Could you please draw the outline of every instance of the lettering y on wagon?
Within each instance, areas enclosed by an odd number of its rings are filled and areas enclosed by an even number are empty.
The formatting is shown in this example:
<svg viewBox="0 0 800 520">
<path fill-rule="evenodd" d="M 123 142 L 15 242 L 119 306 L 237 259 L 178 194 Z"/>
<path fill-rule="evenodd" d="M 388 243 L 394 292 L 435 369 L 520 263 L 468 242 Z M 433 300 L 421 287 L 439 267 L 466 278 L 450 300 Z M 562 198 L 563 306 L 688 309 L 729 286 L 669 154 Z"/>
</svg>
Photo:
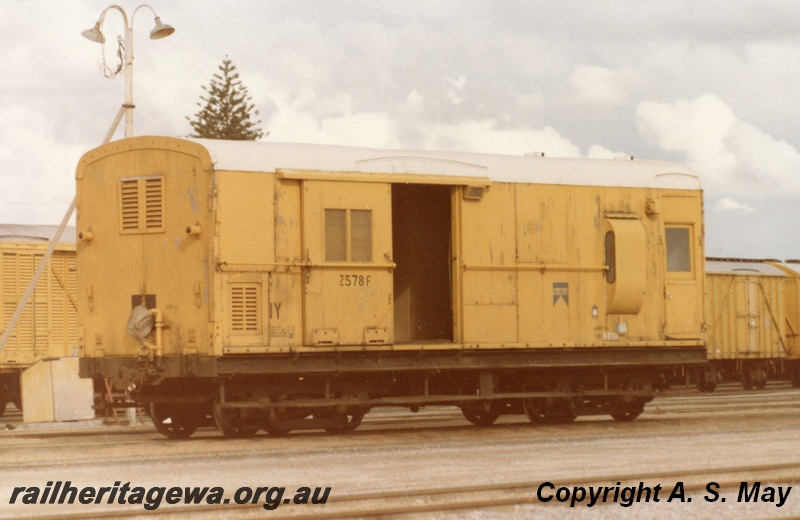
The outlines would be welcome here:
<svg viewBox="0 0 800 520">
<path fill-rule="evenodd" d="M 86 153 L 77 169 L 78 226 L 78 284 L 81 376 L 113 379 L 150 410 L 159 431 L 170 437 L 187 437 L 209 421 L 231 438 L 315 428 L 341 433 L 354 430 L 371 407 L 457 405 L 472 423 L 488 426 L 503 414 L 525 414 L 534 423 L 568 422 L 580 415 L 608 414 L 618 420 L 634 420 L 660 387 L 693 374 L 705 361 L 703 338 L 703 249 L 702 194 L 697 176 L 684 166 L 659 162 L 517 157 L 460 153 L 384 150 L 292 144 L 139 137 L 117 141 Z"/>
</svg>

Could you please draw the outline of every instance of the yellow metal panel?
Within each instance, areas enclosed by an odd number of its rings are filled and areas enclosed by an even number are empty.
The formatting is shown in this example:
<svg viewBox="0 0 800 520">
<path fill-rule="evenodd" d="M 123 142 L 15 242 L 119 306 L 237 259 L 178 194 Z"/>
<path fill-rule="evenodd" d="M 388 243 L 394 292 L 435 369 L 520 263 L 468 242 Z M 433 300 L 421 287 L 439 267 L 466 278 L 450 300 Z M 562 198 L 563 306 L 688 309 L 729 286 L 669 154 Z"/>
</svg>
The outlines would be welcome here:
<svg viewBox="0 0 800 520">
<path fill-rule="evenodd" d="M 217 176 L 218 202 L 217 218 L 220 237 L 220 262 L 229 265 L 243 264 L 260 265 L 275 263 L 274 228 L 274 207 L 273 176 L 264 173 L 244 172 L 225 172 Z"/>
<path fill-rule="evenodd" d="M 125 355 L 140 350 L 141 342 L 126 332 L 126 322 L 134 303 L 150 300 L 161 311 L 166 327 L 162 336 L 162 354 L 171 355 L 193 352 L 204 354 L 209 352 L 209 322 L 213 321 L 214 288 L 211 277 L 215 270 L 212 246 L 215 236 L 211 162 L 202 146 L 177 139 L 142 137 L 114 142 L 89 152 L 82 158 L 77 170 L 77 227 L 79 233 L 91 233 L 92 239 L 78 241 L 78 306 L 84 333 L 83 340 L 84 355 Z M 145 179 L 163 177 L 162 232 L 121 232 L 119 186 L 121 179 Z M 187 228 L 194 228 L 195 234 L 187 234 Z"/>
<path fill-rule="evenodd" d="M 462 240 L 463 263 L 468 266 L 473 264 L 484 265 L 512 265 L 516 263 L 516 251 L 515 242 L 516 232 L 515 201 L 515 186 L 511 184 L 497 184 L 486 190 L 481 201 L 463 200 L 461 207 L 461 217 L 463 233 Z"/>
<path fill-rule="evenodd" d="M 393 321 L 392 272 L 391 190 L 389 184 L 305 181 L 303 185 L 303 232 L 306 268 L 304 310 L 305 344 L 328 345 L 331 341 L 343 345 L 362 345 L 367 343 L 366 329 L 387 328 L 387 337 L 392 338 Z M 325 209 L 369 211 L 371 215 L 371 261 L 352 261 L 352 220 L 348 218 L 346 261 L 328 261 L 326 256 Z M 337 334 L 320 333 L 336 329 Z"/>
<path fill-rule="evenodd" d="M 266 352 L 269 344 L 269 273 L 226 274 L 222 276 L 225 281 L 222 300 L 224 307 L 222 316 L 224 353 L 253 353 Z"/>
<path fill-rule="evenodd" d="M 705 280 L 702 214 L 702 202 L 699 194 L 689 193 L 673 194 L 662 197 L 662 214 L 664 229 L 661 239 L 664 249 L 662 259 L 667 257 L 666 229 L 673 227 L 688 230 L 690 251 L 689 270 L 674 272 L 666 270 L 664 291 L 665 303 L 664 310 L 665 334 L 668 339 L 679 339 L 700 337 L 701 326 L 704 321 L 703 289 Z"/>
<path fill-rule="evenodd" d="M 553 264 L 567 265 L 569 261 L 568 248 L 572 240 L 567 230 L 572 230 L 572 219 L 568 218 L 567 196 L 570 189 L 559 186 L 519 185 L 516 188 L 517 227 L 517 239 L 519 243 L 517 250 L 517 257 L 520 263 Z"/>
<path fill-rule="evenodd" d="M 503 270 L 503 266 L 512 267 L 516 264 L 515 193 L 513 184 L 495 184 L 485 192 L 481 200 L 460 200 L 460 213 L 462 234 L 460 244 L 464 271 L 461 275 L 464 312 L 463 320 L 464 326 L 462 340 L 467 343 L 485 341 L 492 332 L 496 341 L 516 341 L 517 321 L 517 273 L 513 270 Z M 496 326 L 503 322 L 502 333 Z"/>
<path fill-rule="evenodd" d="M 270 277 L 269 327 L 270 347 L 278 352 L 285 351 L 298 347 L 302 344 L 303 276 L 302 269 L 298 266 L 303 262 L 302 245 L 301 186 L 299 181 L 286 180 L 274 182 L 275 198 L 275 206 L 274 225 L 276 266 Z"/>
<path fill-rule="evenodd" d="M 614 241 L 615 251 L 613 255 L 615 263 L 613 267 L 615 282 L 607 284 L 607 314 L 639 314 L 644 301 L 646 286 L 646 239 L 644 229 L 640 220 L 636 219 L 606 219 L 607 229 L 614 234 Z"/>
<path fill-rule="evenodd" d="M 517 310 L 516 305 L 509 305 L 491 304 L 485 305 L 465 304 L 464 309 L 464 343 L 489 343 L 496 344 L 506 342 L 517 342 L 516 328 L 517 324 Z"/>
</svg>

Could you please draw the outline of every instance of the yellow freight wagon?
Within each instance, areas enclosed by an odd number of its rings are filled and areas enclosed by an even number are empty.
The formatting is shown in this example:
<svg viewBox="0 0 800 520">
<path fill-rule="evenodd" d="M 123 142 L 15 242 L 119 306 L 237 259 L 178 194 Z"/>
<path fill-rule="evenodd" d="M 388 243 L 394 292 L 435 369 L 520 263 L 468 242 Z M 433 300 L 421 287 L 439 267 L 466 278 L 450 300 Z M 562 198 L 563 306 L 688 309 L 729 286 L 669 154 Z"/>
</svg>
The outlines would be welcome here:
<svg viewBox="0 0 800 520">
<path fill-rule="evenodd" d="M 68 227 L 38 282 L 31 297 L 0 355 L 0 416 L 9 401 L 21 409 L 20 373 L 42 357 L 78 355 L 76 295 L 77 284 L 75 244 L 75 228 Z M 0 268 L 0 288 L 2 292 L 0 303 L 1 328 L 4 333 L 49 246 L 49 239 L 55 235 L 57 226 L 45 226 L 0 224 Z"/>
<path fill-rule="evenodd" d="M 78 243 L 81 370 L 84 377 L 114 377 L 119 385 L 137 387 L 136 399 L 150 406 L 158 429 L 169 436 L 188 436 L 210 412 L 224 433 L 233 436 L 315 427 L 340 432 L 355 428 L 370 406 L 459 405 L 471 422 L 488 425 L 503 413 L 526 413 L 532 421 L 560 421 L 591 413 L 609 413 L 623 421 L 635 418 L 667 374 L 693 369 L 705 361 L 702 195 L 698 177 L 684 166 L 661 162 L 574 159 L 352 148 L 330 146 L 139 137 L 110 143 L 85 154 L 77 167 Z"/>
<path fill-rule="evenodd" d="M 716 374 L 700 385 L 704 390 L 713 390 L 717 379 L 734 378 L 740 379 L 745 389 L 765 387 L 769 373 L 780 372 L 787 354 L 785 338 L 786 317 L 785 312 L 785 272 L 762 260 L 750 260 L 709 258 L 706 263 L 706 315 L 708 322 L 708 347 L 709 373 Z"/>
<path fill-rule="evenodd" d="M 794 387 L 800 387 L 800 260 L 788 260 L 783 263 L 775 263 L 771 264 L 785 273 L 786 277 L 784 283 L 785 320 L 785 344 L 789 375 Z"/>
</svg>

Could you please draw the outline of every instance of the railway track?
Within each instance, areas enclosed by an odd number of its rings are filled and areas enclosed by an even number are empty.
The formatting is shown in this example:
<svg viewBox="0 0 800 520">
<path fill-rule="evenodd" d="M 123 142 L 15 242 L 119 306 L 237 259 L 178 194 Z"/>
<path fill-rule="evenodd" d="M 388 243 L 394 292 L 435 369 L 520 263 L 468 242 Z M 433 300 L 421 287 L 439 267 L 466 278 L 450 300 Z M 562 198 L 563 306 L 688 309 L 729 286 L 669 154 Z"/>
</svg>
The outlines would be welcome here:
<svg viewBox="0 0 800 520">
<path fill-rule="evenodd" d="M 0 518 L 21 515 L 39 518 L 181 517 L 204 518 L 244 517 L 297 518 L 408 517 L 459 517 L 478 510 L 501 516 L 516 512 L 521 519 L 529 516 L 560 518 L 565 514 L 606 512 L 615 517 L 620 503 L 611 501 L 590 508 L 536 499 L 537 487 L 546 481 L 565 487 L 663 485 L 665 490 L 680 481 L 687 496 L 695 496 L 694 506 L 702 506 L 707 483 L 717 482 L 717 492 L 734 504 L 740 482 L 757 480 L 763 483 L 794 484 L 800 475 L 800 461 L 795 454 L 798 394 L 786 389 L 735 396 L 722 394 L 656 399 L 637 422 L 624 423 L 593 417 L 568 425 L 533 426 L 521 418 L 505 417 L 496 427 L 478 428 L 467 424 L 456 409 L 425 409 L 416 415 L 390 410 L 380 410 L 364 428 L 344 437 L 308 431 L 279 438 L 227 439 L 210 429 L 187 441 L 167 441 L 151 430 L 101 436 L 32 436 L 6 432 L 0 439 L 4 449 L 0 456 L 0 499 L 7 501 L 13 485 L 42 485 L 49 480 L 71 480 L 80 485 L 111 485 L 115 480 L 148 486 L 223 485 L 229 504 L 163 505 L 153 512 L 131 504 L 77 504 L 61 507 L 16 505 L 0 513 Z M 298 485 L 330 486 L 332 490 L 326 504 L 309 505 L 280 504 L 275 511 L 264 511 L 263 502 L 247 505 L 233 504 L 234 489 L 243 484 L 254 486 L 265 483 L 286 485 L 286 496 L 292 496 Z M 637 517 L 664 516 L 664 504 L 634 504 Z M 737 506 L 729 518 L 765 516 Z M 698 515 L 697 510 L 684 508 L 678 517 Z M 109 430 L 126 432 L 127 426 Z M 702 514 L 717 517 L 715 510 Z"/>
<path fill-rule="evenodd" d="M 677 419 L 684 417 L 722 417 L 733 413 L 739 416 L 756 415 L 791 415 L 800 413 L 800 392 L 787 386 L 785 389 L 781 388 L 758 392 L 746 392 L 731 390 L 711 394 L 673 395 L 660 396 L 646 406 L 644 413 L 636 422 Z M 146 416 L 143 424 L 132 427 L 123 425 L 59 426 L 41 428 L 35 425 L 28 426 L 17 423 L 16 427 L 0 432 L 0 438 L 6 448 L 30 446 L 31 438 L 40 439 L 42 447 L 52 444 L 57 447 L 60 438 L 84 439 L 71 441 L 71 446 L 97 447 L 99 437 L 119 447 L 139 444 L 143 436 L 168 442 L 155 431 Z M 432 407 L 413 414 L 404 409 L 380 409 L 367 415 L 356 434 L 364 434 L 389 430 L 399 434 L 427 428 L 474 429 L 456 407 Z M 546 429 L 540 425 L 531 425 L 524 416 L 504 416 L 499 419 L 495 427 L 512 425 L 529 428 Z M 178 442 L 187 443 L 220 436 L 215 428 L 206 428 L 198 431 L 192 439 Z M 577 424 L 593 421 L 604 421 L 613 424 L 613 419 L 605 416 L 594 416 L 579 419 Z M 320 432 L 295 432 L 289 436 L 318 436 Z M 2 419 L 13 419 L 16 414 L 8 415 Z M 575 429 L 574 424 L 565 427 Z"/>
<path fill-rule="evenodd" d="M 246 462 L 253 458 L 268 456 L 276 460 L 283 460 L 294 456 L 325 457 L 334 449 L 346 451 L 354 456 L 376 450 L 390 452 L 400 444 L 418 439 L 421 432 L 430 437 L 456 436 L 461 438 L 448 449 L 469 453 L 480 449 L 487 441 L 498 447 L 526 444 L 535 450 L 538 443 L 544 450 L 549 439 L 560 438 L 575 443 L 590 443 L 603 438 L 637 441 L 657 435 L 662 442 L 682 438 L 686 433 L 687 420 L 696 425 L 706 425 L 721 429 L 729 436 L 746 433 L 750 427 L 742 423 L 743 411 L 726 403 L 717 416 L 704 416 L 689 412 L 684 405 L 676 404 L 671 412 L 657 410 L 633 423 L 622 423 L 594 418 L 567 425 L 534 426 L 523 420 L 511 421 L 483 429 L 476 428 L 454 413 L 437 412 L 411 426 L 406 419 L 402 428 L 382 428 L 380 423 L 373 429 L 367 428 L 344 437 L 320 433 L 304 433 L 273 439 L 265 435 L 251 439 L 231 440 L 222 437 L 211 428 L 189 441 L 167 441 L 152 430 L 102 437 L 91 435 L 80 437 L 59 436 L 40 438 L 19 437 L 4 439 L 5 456 L 0 457 L 0 472 L 33 471 L 44 469 L 68 469 L 76 464 L 70 454 L 80 450 L 82 464 L 89 465 L 101 463 L 110 467 L 131 468 L 169 463 L 205 465 L 221 459 Z M 799 409 L 797 405 L 778 407 L 784 412 L 778 413 L 758 399 L 752 399 L 751 409 L 774 416 L 773 426 L 792 424 Z M 772 433 L 772 441 L 792 443 L 797 438 L 795 429 Z M 432 426 L 433 419 L 441 422 Z M 705 436 L 703 442 L 713 437 Z"/>
<path fill-rule="evenodd" d="M 572 500 L 559 501 L 553 498 L 544 503 L 537 495 L 537 491 L 544 482 L 539 479 L 481 485 L 451 486 L 336 495 L 330 495 L 324 504 L 296 505 L 287 500 L 268 516 L 272 519 L 331 519 L 348 518 L 419 517 L 437 514 L 456 514 L 461 511 L 496 510 L 529 506 L 535 510 L 560 508 L 562 516 Z M 717 500 L 729 498 L 739 490 L 742 482 L 751 482 L 755 475 L 762 484 L 797 484 L 800 460 L 782 463 L 731 466 L 636 473 L 610 473 L 551 481 L 542 498 L 552 497 L 557 488 L 571 489 L 612 488 L 605 500 L 599 500 L 590 507 L 607 508 L 627 503 L 627 507 L 644 503 L 666 502 L 679 482 L 681 496 L 673 499 L 686 503 L 706 497 Z M 160 518 L 180 517 L 205 518 L 220 518 L 234 515 L 238 518 L 263 518 L 266 512 L 263 503 L 249 504 L 237 504 L 229 502 L 216 505 L 168 506 L 147 512 L 140 507 L 115 507 L 109 510 L 91 510 L 91 518 L 134 518 L 156 516 Z M 655 485 L 663 485 L 660 496 L 649 494 L 637 501 L 614 498 L 613 489 L 635 488 L 642 485 L 653 491 Z M 85 518 L 87 511 L 42 515 L 35 518 L 58 520 Z M 588 497 L 575 501 L 574 506 L 581 508 L 588 507 Z"/>
</svg>

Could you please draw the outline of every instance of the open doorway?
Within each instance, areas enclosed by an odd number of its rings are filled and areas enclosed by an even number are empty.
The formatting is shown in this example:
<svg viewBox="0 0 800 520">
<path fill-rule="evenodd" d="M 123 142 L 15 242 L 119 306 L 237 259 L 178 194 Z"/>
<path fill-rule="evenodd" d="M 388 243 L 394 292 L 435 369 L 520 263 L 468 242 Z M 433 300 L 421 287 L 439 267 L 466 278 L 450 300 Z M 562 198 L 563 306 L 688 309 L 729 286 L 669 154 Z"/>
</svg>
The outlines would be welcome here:
<svg viewBox="0 0 800 520">
<path fill-rule="evenodd" d="M 393 247 L 395 267 L 393 285 L 394 293 L 395 343 L 431 341 L 444 341 L 449 342 L 453 340 L 453 323 L 450 263 L 451 237 L 451 186 L 393 184 L 392 189 L 392 203 Z"/>
</svg>

